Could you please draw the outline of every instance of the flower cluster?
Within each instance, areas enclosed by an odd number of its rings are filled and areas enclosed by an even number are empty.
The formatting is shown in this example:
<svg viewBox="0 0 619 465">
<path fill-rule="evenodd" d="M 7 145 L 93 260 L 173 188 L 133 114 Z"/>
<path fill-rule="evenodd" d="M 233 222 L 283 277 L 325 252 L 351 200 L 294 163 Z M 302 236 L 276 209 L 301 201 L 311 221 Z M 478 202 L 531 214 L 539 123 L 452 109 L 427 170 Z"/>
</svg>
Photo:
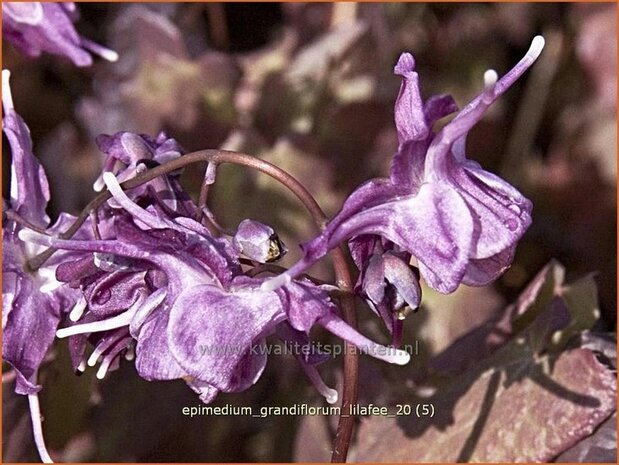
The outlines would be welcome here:
<svg viewBox="0 0 619 465">
<path fill-rule="evenodd" d="M 393 160 L 389 178 L 369 180 L 350 195 L 339 212 L 327 226 L 322 234 L 304 245 L 305 256 L 288 271 L 264 284 L 266 289 L 274 289 L 292 279 L 343 241 L 350 239 L 351 250 L 360 250 L 356 263 L 361 266 L 361 288 L 373 303 L 383 302 L 385 281 L 395 288 L 402 298 L 412 305 L 418 298 L 417 284 L 403 276 L 412 274 L 391 255 L 386 262 L 384 250 L 394 248 L 406 264 L 411 255 L 416 258 L 420 274 L 430 287 L 440 292 L 451 293 L 461 284 L 483 286 L 499 277 L 511 264 L 517 243 L 531 223 L 532 203 L 517 190 L 499 177 L 484 170 L 475 162 L 466 158 L 465 147 L 467 133 L 482 117 L 490 105 L 512 85 L 536 60 L 544 45 L 544 39 L 537 35 L 523 59 L 499 81 L 496 71 L 490 70 L 484 74 L 485 87 L 482 93 L 461 110 L 452 120 L 435 134 L 431 128 L 436 121 L 456 111 L 457 107 L 451 95 L 440 95 L 422 99 L 413 55 L 402 53 L 394 72 L 403 78 L 395 109 L 395 116 L 399 145 Z M 395 299 L 390 312 L 396 311 L 399 299 Z M 390 316 L 385 314 L 387 326 L 391 327 Z"/>
<path fill-rule="evenodd" d="M 261 277 L 262 265 L 279 259 L 288 251 L 272 228 L 252 219 L 243 220 L 230 234 L 211 221 L 202 222 L 205 206 L 194 203 L 179 181 L 183 149 L 163 132 L 153 137 L 126 132 L 100 136 L 95 140 L 103 155 L 103 171 L 93 187 L 109 196 L 80 223 L 64 212 L 52 226 L 45 211 L 50 195 L 45 172 L 34 155 L 28 127 L 14 109 L 6 70 L 2 75 L 3 128 L 12 150 L 11 194 L 3 209 L 3 356 L 16 372 L 16 392 L 30 397 L 36 439 L 40 431 L 37 373 L 55 338 L 68 338 L 73 368 L 77 373 L 99 363 L 98 379 L 117 368 L 123 360 L 134 361 L 137 372 L 146 380 L 182 379 L 208 404 L 221 392 L 241 392 L 256 383 L 267 364 L 267 350 L 258 350 L 271 335 L 306 347 L 312 327 L 319 326 L 378 359 L 397 364 L 407 364 L 410 355 L 399 349 L 405 313 L 419 306 L 421 298 L 420 277 L 439 292 L 452 293 L 460 283 L 482 286 L 497 278 L 511 263 L 517 242 L 531 222 L 531 203 L 514 188 L 464 156 L 465 136 L 490 105 L 535 61 L 543 46 L 543 39 L 537 36 L 525 57 L 499 81 L 494 71 L 486 72 L 484 91 L 435 134 L 431 128 L 436 121 L 458 110 L 451 96 L 435 96 L 422 101 L 413 55 L 403 53 L 394 70 L 403 80 L 394 112 L 399 141 L 389 178 L 371 180 L 352 193 L 341 210 L 317 237 L 304 245 L 303 259 L 278 277 Z M 102 51 L 75 33 L 70 20 L 73 5 L 37 4 L 3 4 L 5 31 L 21 49 L 34 56 L 45 50 L 67 56 L 78 65 L 89 64 L 90 56 L 83 49 Z M 355 290 L 381 318 L 392 335 L 392 347 L 380 346 L 343 321 L 330 294 L 335 288 L 301 275 L 308 267 L 345 240 L 360 272 Z M 337 401 L 337 392 L 325 385 L 316 367 L 328 357 L 316 354 L 296 356 L 313 385 L 330 403 Z M 130 188 L 121 186 L 156 167 L 175 166 Z M 42 459 L 49 460 L 41 439 L 38 443 Z M 213 166 L 208 167 L 206 180 L 214 181 Z"/>
</svg>

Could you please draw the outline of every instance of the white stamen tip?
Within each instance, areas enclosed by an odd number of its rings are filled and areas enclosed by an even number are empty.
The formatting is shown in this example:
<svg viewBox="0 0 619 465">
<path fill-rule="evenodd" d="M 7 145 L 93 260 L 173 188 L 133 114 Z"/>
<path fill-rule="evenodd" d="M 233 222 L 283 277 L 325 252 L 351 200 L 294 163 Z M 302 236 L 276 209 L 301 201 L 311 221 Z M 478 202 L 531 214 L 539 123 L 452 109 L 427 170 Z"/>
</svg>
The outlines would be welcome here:
<svg viewBox="0 0 619 465">
<path fill-rule="evenodd" d="M 74 322 L 78 321 L 81 317 L 82 316 L 87 305 L 87 303 L 84 297 L 80 297 L 70 312 L 69 317 L 70 320 Z"/>
<path fill-rule="evenodd" d="M 132 345 L 128 347 L 126 352 L 125 355 L 125 359 L 128 361 L 130 361 L 134 360 L 135 356 L 135 351 L 133 346 Z"/>
<path fill-rule="evenodd" d="M 102 174 L 102 179 L 106 186 L 111 190 L 110 187 L 110 183 L 113 187 L 120 186 L 116 177 L 112 172 L 107 171 L 103 173 Z"/>
<path fill-rule="evenodd" d="M 86 368 L 86 364 L 85 360 L 81 360 L 81 361 L 77 368 L 78 371 L 83 373 L 84 372 Z"/>
<path fill-rule="evenodd" d="M 96 192 L 101 192 L 105 186 L 102 176 L 100 175 L 93 184 L 93 190 Z"/>
<path fill-rule="evenodd" d="M 52 242 L 52 237 L 30 230 L 26 229 L 23 229 L 18 232 L 18 238 L 24 242 L 30 242 L 46 246 L 51 246 Z"/>
<path fill-rule="evenodd" d="M 14 108 L 12 96 L 10 86 L 10 71 L 6 69 L 2 69 L 2 101 L 5 111 L 11 110 Z"/>
<path fill-rule="evenodd" d="M 338 392 L 334 389 L 328 389 L 328 391 L 324 393 L 325 398 L 326 400 L 329 404 L 333 404 L 337 402 L 339 397 Z"/>
<path fill-rule="evenodd" d="M 491 88 L 495 86 L 498 79 L 497 71 L 490 69 L 484 73 L 484 84 L 486 88 Z"/>
</svg>

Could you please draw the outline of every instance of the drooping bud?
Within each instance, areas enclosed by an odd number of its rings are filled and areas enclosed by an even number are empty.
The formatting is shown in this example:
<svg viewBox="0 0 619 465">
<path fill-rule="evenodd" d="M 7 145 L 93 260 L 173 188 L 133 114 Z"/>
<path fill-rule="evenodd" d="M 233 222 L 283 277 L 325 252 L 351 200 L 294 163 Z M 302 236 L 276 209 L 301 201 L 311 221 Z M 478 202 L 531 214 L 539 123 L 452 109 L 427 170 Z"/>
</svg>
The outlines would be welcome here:
<svg viewBox="0 0 619 465">
<path fill-rule="evenodd" d="M 269 263 L 280 259 L 288 250 L 271 227 L 257 221 L 249 219 L 245 219 L 240 223 L 237 231 L 233 239 L 233 245 L 239 254 L 243 254 L 249 258 L 260 263 Z"/>
</svg>

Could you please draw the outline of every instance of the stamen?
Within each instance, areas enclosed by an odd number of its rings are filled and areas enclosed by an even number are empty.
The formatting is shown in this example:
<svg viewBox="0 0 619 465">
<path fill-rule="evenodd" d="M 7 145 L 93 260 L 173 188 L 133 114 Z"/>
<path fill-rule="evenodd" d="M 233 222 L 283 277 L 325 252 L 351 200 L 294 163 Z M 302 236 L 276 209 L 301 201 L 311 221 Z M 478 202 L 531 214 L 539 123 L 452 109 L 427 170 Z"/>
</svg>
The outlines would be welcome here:
<svg viewBox="0 0 619 465">
<path fill-rule="evenodd" d="M 133 317 L 143 302 L 143 299 L 138 298 L 136 302 L 123 313 L 115 316 L 106 320 L 99 321 L 71 326 L 57 330 L 56 335 L 59 338 L 63 338 L 74 335 L 95 332 L 99 332 L 118 328 L 129 325 Z"/>
<path fill-rule="evenodd" d="M 113 359 L 112 357 L 105 357 L 98 370 L 96 374 L 96 377 L 100 380 L 104 378 Z"/>
<path fill-rule="evenodd" d="M 80 362 L 80 363 L 77 368 L 77 372 L 78 371 L 82 373 L 85 371 L 86 367 L 86 360 L 84 359 L 83 358 Z"/>
<path fill-rule="evenodd" d="M 18 238 L 24 242 L 29 242 L 48 247 L 52 245 L 53 240 L 50 236 L 43 234 L 37 232 L 32 230 L 27 229 L 23 229 L 18 232 Z"/>
<path fill-rule="evenodd" d="M 99 379 L 103 379 L 107 373 L 110 368 L 110 365 L 116 360 L 118 355 L 121 351 L 126 349 L 128 345 L 132 340 L 131 338 L 123 338 L 115 344 L 113 349 L 104 357 L 100 367 L 95 376 Z"/>
<path fill-rule="evenodd" d="M 39 403 L 38 394 L 29 394 L 28 397 L 31 418 L 35 443 L 41 459 L 43 463 L 54 463 L 47 450 L 44 439 L 42 428 L 42 422 Z"/>
<path fill-rule="evenodd" d="M 74 322 L 78 321 L 82 316 L 87 305 L 86 299 L 82 296 L 80 296 L 80 297 L 72 309 L 69 314 L 69 319 Z"/>
<path fill-rule="evenodd" d="M 10 85 L 10 71 L 5 68 L 2 72 L 2 102 L 5 112 L 7 112 L 14 109 L 14 107 Z"/>
</svg>

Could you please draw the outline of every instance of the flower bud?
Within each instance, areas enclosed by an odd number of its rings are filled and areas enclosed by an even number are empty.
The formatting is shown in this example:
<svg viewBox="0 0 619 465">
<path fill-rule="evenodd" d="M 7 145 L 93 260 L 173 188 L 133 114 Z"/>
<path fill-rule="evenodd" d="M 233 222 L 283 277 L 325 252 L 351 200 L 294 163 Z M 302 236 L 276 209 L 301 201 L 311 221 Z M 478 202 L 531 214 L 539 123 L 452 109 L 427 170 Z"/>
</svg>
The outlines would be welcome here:
<svg viewBox="0 0 619 465">
<path fill-rule="evenodd" d="M 249 219 L 245 219 L 240 223 L 236 234 L 233 239 L 233 244 L 238 253 L 246 256 L 251 259 L 260 263 L 266 263 L 275 261 L 281 258 L 287 251 L 285 245 L 281 242 L 273 229 L 265 224 Z"/>
</svg>

